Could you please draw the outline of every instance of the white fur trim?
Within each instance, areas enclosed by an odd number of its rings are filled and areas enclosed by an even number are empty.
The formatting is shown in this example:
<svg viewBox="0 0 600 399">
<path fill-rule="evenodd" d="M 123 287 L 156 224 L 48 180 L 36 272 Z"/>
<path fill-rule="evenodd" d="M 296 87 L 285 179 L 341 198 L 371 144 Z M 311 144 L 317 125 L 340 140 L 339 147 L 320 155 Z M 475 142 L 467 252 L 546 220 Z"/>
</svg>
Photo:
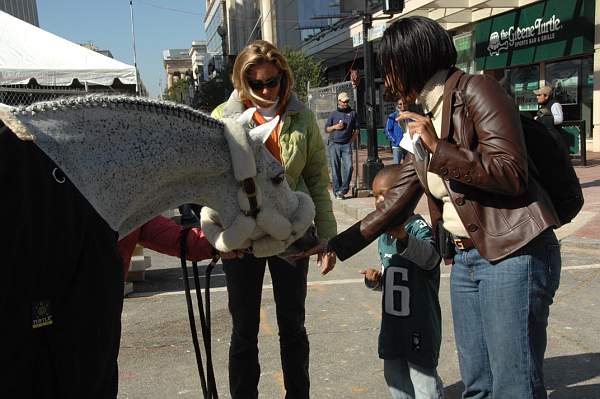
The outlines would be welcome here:
<svg viewBox="0 0 600 399">
<path fill-rule="evenodd" d="M 204 233 L 208 240 L 218 251 L 227 252 L 237 249 L 241 249 L 249 247 L 251 243 L 248 238 L 256 227 L 256 223 L 253 219 L 242 214 L 239 214 L 233 224 L 228 229 L 223 229 L 220 223 L 218 214 L 213 210 L 207 207 L 203 207 L 201 213 L 201 226 Z"/>
<path fill-rule="evenodd" d="M 292 219 L 292 229 L 298 237 L 304 234 L 308 228 L 314 220 L 316 213 L 314 203 L 309 195 L 305 193 L 301 192 L 294 192 L 298 199 L 298 206 L 294 215 Z"/>
<path fill-rule="evenodd" d="M 237 121 L 230 119 L 222 119 L 225 126 L 224 133 L 226 139 L 230 150 L 234 175 L 237 181 L 242 181 L 248 178 L 255 177 L 257 173 L 255 159 L 254 155 L 243 127 Z"/>
<path fill-rule="evenodd" d="M 284 251 L 287 245 L 282 241 L 276 240 L 275 238 L 267 236 L 258 240 L 253 242 L 253 254 L 258 258 L 262 258 L 276 255 Z"/>
<path fill-rule="evenodd" d="M 33 141 L 34 137 L 25 124 L 24 124 L 11 113 L 10 109 L 12 108 L 4 105 L 0 108 L 0 120 L 20 139 L 24 141 Z"/>
<path fill-rule="evenodd" d="M 273 208 L 263 208 L 258 214 L 256 220 L 257 225 L 269 235 L 278 240 L 284 240 L 288 239 L 292 231 L 292 225 L 287 219 Z"/>
</svg>

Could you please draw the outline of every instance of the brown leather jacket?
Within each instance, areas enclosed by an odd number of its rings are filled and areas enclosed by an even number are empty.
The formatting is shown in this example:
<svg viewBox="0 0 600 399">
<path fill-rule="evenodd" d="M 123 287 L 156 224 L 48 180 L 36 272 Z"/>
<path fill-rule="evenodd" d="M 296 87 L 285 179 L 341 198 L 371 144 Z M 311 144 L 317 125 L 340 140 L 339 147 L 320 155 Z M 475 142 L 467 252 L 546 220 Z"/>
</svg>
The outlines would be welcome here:
<svg viewBox="0 0 600 399">
<path fill-rule="evenodd" d="M 426 170 L 442 177 L 459 216 L 480 254 L 490 261 L 499 260 L 517 251 L 546 229 L 560 224 L 549 197 L 536 180 L 528 176 L 528 159 L 519 116 L 513 101 L 493 78 L 483 75 L 464 75 L 466 85 L 463 91 L 457 88 L 462 72 L 457 70 L 452 72 L 445 85 L 443 109 L 442 132 L 436 151 L 429 161 L 419 162 L 412 156 L 406 157 L 393 188 L 386 193 L 385 198 L 376 209 L 359 222 L 329 241 L 329 247 L 343 260 L 355 254 L 375 239 L 388 228 L 403 223 L 412 212 L 424 192 L 427 196 L 432 224 L 435 228 L 442 215 L 442 203 L 426 191 Z"/>
</svg>

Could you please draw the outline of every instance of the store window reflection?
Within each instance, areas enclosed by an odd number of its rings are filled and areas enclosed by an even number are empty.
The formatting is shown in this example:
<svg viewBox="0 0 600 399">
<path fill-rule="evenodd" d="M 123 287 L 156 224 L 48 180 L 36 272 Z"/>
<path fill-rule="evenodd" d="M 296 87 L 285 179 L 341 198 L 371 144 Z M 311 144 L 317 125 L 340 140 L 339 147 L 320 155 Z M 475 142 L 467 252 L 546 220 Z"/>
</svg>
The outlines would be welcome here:
<svg viewBox="0 0 600 399">
<path fill-rule="evenodd" d="M 493 76 L 502 83 L 502 85 L 514 99 L 520 111 L 526 111 L 537 112 L 538 106 L 535 95 L 532 91 L 539 88 L 539 78 L 540 70 L 539 65 L 518 67 L 501 70 L 488 71 L 484 72 Z"/>
<path fill-rule="evenodd" d="M 554 91 L 554 99 L 562 105 L 565 120 L 585 120 L 586 137 L 591 137 L 592 125 L 592 117 L 593 71 L 593 61 L 591 57 L 574 59 L 545 64 L 545 79 L 547 84 L 553 87 Z"/>
</svg>

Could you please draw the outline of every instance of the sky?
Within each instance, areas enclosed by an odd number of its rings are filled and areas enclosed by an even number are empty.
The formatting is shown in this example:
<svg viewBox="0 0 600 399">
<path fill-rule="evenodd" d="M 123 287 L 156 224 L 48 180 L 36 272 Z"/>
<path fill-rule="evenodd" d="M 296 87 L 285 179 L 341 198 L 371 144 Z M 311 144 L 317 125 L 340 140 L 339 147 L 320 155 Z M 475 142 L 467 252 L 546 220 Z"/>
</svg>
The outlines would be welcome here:
<svg viewBox="0 0 600 399">
<path fill-rule="evenodd" d="M 137 61 L 141 79 L 149 91 L 151 97 L 158 97 L 160 90 L 158 81 L 162 81 L 163 91 L 166 85 L 166 74 L 163 66 L 162 57 L 163 50 L 171 48 L 190 48 L 193 40 L 205 40 L 204 24 L 205 0 L 133 0 L 133 7 Z M 39 23 L 42 29 L 76 43 L 92 43 L 101 49 L 110 50 L 116 60 L 132 65 L 134 61 L 131 28 L 129 0 L 37 0 Z"/>
</svg>

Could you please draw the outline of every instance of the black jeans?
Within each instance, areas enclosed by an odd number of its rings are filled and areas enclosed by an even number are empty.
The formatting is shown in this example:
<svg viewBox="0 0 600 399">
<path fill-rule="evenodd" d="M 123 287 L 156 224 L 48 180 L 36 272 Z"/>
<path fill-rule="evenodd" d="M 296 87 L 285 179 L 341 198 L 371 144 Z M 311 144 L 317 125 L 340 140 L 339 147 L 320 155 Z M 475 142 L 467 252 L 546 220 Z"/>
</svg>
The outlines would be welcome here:
<svg viewBox="0 0 600 399">
<path fill-rule="evenodd" d="M 260 374 L 257 340 L 259 328 L 262 285 L 267 259 L 246 255 L 243 259 L 223 260 L 227 282 L 229 309 L 232 316 L 233 326 L 229 356 L 229 376 L 230 390 L 232 398 L 258 398 L 257 386 Z M 269 257 L 268 262 L 273 286 L 280 340 L 280 351 L 286 394 L 286 398 L 309 398 L 309 344 L 305 327 L 305 302 L 307 287 L 308 260 L 303 260 L 291 265 L 278 257 Z"/>
</svg>

